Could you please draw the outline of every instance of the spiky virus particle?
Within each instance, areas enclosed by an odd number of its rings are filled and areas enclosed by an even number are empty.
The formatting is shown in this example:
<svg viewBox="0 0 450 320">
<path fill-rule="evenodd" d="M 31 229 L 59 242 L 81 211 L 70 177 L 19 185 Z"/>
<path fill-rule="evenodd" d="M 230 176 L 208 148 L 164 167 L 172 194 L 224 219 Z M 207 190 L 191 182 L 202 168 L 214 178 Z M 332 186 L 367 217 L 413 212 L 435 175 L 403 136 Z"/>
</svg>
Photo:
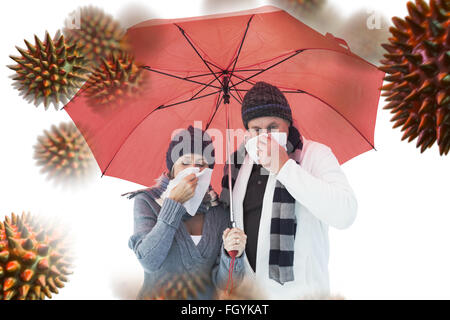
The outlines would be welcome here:
<svg viewBox="0 0 450 320">
<path fill-rule="evenodd" d="M 64 243 L 64 239 L 56 233 L 56 228 L 52 229 L 42 223 L 35 217 L 24 213 L 20 216 L 12 213 L 10 217 L 5 217 L 4 222 L 0 222 L 0 299 L 5 300 L 43 300 L 47 297 L 52 299 L 52 293 L 58 294 L 58 288 L 62 288 L 68 280 L 66 276 L 72 273 L 69 269 L 71 265 L 67 256 L 67 249 Z"/>
<path fill-rule="evenodd" d="M 92 106 L 112 105 L 116 105 L 121 103 L 128 98 L 134 97 L 141 91 L 144 80 L 144 74 L 141 68 L 138 67 L 130 55 L 123 53 L 124 54 L 110 56 L 109 59 L 102 58 L 102 64 L 94 70 L 87 82 L 85 93 L 88 96 Z"/>
<path fill-rule="evenodd" d="M 144 299 L 153 300 L 185 300 L 189 298 L 196 299 L 200 293 L 206 292 L 206 287 L 211 285 L 211 280 L 208 275 L 208 273 L 200 272 L 196 274 L 187 273 L 179 274 L 173 274 L 169 276 L 161 278 L 155 286 L 156 289 L 147 297 Z"/>
<path fill-rule="evenodd" d="M 138 22 L 143 21 L 156 17 L 156 15 L 149 7 L 148 3 L 135 3 L 132 2 L 122 5 L 121 9 L 117 16 L 115 17 L 122 27 L 126 29 L 134 25 Z"/>
<path fill-rule="evenodd" d="M 38 142 L 34 147 L 34 157 L 37 161 L 37 165 L 42 166 L 41 172 L 47 172 L 50 178 L 54 178 L 58 180 L 67 180 L 80 179 L 86 176 L 92 168 L 93 161 L 93 157 L 89 148 L 83 137 L 74 124 L 70 123 L 62 123 L 57 127 L 53 124 L 50 131 L 44 130 L 44 135 L 38 137 Z"/>
<path fill-rule="evenodd" d="M 225 1 L 221 0 L 204 0 L 202 3 L 203 8 L 202 9 L 203 13 L 208 14 L 215 14 L 221 12 L 229 12 L 242 10 L 246 7 L 253 7 L 257 6 L 258 2 L 257 0 L 229 0 Z"/>
<path fill-rule="evenodd" d="M 379 65 L 379 61 L 383 58 L 385 51 L 381 45 L 390 35 L 389 28 L 390 23 L 386 17 L 376 12 L 372 14 L 368 14 L 364 9 L 353 14 L 344 20 L 340 27 L 336 28 L 336 32 L 334 34 L 339 37 L 345 39 L 352 52 L 374 64 Z"/>
<path fill-rule="evenodd" d="M 102 64 L 102 58 L 106 57 L 126 51 L 127 47 L 124 36 L 125 32 L 121 27 L 118 21 L 114 20 L 112 16 L 107 14 L 102 10 L 95 7 L 90 6 L 78 8 L 66 22 L 66 26 L 64 31 L 69 43 L 76 44 L 80 46 L 91 67 L 98 66 Z"/>
<path fill-rule="evenodd" d="M 217 300 L 264 300 L 268 299 L 268 298 L 263 289 L 256 285 L 244 282 L 234 286 L 230 289 L 226 290 L 217 289 L 214 299 Z"/>
<path fill-rule="evenodd" d="M 289 3 L 294 6 L 297 6 L 303 10 L 315 10 L 321 7 L 325 2 L 325 0 L 288 0 Z"/>
<path fill-rule="evenodd" d="M 335 34 L 335 31 L 339 29 L 345 21 L 342 15 L 342 9 L 332 1 L 323 0 L 309 1 L 302 3 L 292 0 L 269 0 L 270 3 L 284 10 L 294 17 L 310 27 L 323 34 L 330 32 L 330 30 L 336 30 L 331 33 Z"/>
<path fill-rule="evenodd" d="M 75 44 L 69 46 L 63 37 L 58 31 L 53 40 L 47 31 L 43 43 L 35 34 L 35 46 L 26 40 L 24 41 L 28 50 L 16 47 L 22 56 L 9 56 L 18 64 L 7 66 L 17 73 L 13 79 L 18 89 L 24 92 L 25 98 L 29 97 L 33 95 L 36 106 L 43 102 L 47 111 L 50 102 L 53 102 L 56 109 L 58 110 L 58 104 L 67 102 L 71 97 L 82 85 L 86 81 L 89 70 L 86 66 L 86 61 Z"/>
<path fill-rule="evenodd" d="M 142 283 L 141 274 L 134 272 L 125 272 L 119 265 L 118 268 L 115 272 L 111 274 L 110 281 L 111 291 L 114 297 L 115 298 L 121 300 L 135 300 L 141 287 Z"/>
<path fill-rule="evenodd" d="M 320 10 L 325 6 L 326 0 L 272 0 L 273 4 L 280 5 L 288 11 L 297 14 L 301 16 L 304 15 L 308 15 L 316 12 Z"/>
<path fill-rule="evenodd" d="M 392 83 L 382 86 L 383 94 L 389 102 L 383 109 L 390 109 L 394 116 L 391 121 L 395 122 L 394 128 L 402 126 L 403 135 L 402 140 L 408 139 L 408 143 L 417 138 L 416 146 L 422 153 L 436 142 L 439 148 L 440 155 L 447 155 L 450 149 L 450 37 L 449 13 L 450 1 L 446 0 L 431 0 L 428 5 L 424 0 L 416 0 L 415 4 L 411 1 L 407 3 L 409 15 L 403 19 L 396 17 L 391 18 L 395 26 L 390 28 L 393 37 L 389 38 L 390 44 L 381 45 L 388 51 L 379 69 L 389 74 L 384 79 Z"/>
</svg>

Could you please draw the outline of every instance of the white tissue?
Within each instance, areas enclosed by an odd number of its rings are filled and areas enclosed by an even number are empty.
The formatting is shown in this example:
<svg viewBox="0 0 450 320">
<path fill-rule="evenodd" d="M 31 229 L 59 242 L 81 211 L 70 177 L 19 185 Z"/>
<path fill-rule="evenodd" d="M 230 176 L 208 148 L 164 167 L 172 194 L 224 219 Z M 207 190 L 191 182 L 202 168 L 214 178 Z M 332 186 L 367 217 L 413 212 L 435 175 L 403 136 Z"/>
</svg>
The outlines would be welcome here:
<svg viewBox="0 0 450 320">
<path fill-rule="evenodd" d="M 245 146 L 246 149 L 250 157 L 255 163 L 259 164 L 259 161 L 257 145 L 258 138 L 261 136 L 268 136 L 267 132 L 262 134 L 248 140 Z M 270 134 L 273 139 L 287 150 L 286 146 L 287 142 L 287 134 L 283 132 L 271 132 Z"/>
<path fill-rule="evenodd" d="M 206 168 L 199 172 L 201 170 L 197 167 L 190 167 L 185 169 L 178 173 L 176 177 L 170 181 L 164 193 L 163 198 L 169 195 L 171 190 L 185 177 L 190 174 L 195 173 L 198 178 L 198 182 L 194 194 L 194 196 L 182 204 L 186 210 L 191 216 L 195 215 L 206 193 L 210 184 L 212 173 L 212 169 Z"/>
</svg>

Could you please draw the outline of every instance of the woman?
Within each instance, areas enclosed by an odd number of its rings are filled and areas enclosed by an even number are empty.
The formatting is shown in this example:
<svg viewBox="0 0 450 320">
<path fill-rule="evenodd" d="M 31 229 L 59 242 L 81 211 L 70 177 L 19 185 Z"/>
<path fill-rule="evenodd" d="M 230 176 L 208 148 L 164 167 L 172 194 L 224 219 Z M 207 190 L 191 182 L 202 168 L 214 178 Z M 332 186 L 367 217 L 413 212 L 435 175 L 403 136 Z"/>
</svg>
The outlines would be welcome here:
<svg viewBox="0 0 450 320">
<path fill-rule="evenodd" d="M 183 130 L 172 139 L 166 154 L 166 163 L 169 174 L 163 174 L 155 186 L 129 193 L 129 198 L 135 197 L 134 212 L 134 232 L 129 241 L 129 246 L 135 253 L 144 270 L 144 282 L 137 299 L 213 299 L 217 289 L 225 289 L 228 283 L 231 258 L 226 251 L 234 250 L 238 251 L 232 274 L 234 286 L 243 277 L 242 256 L 246 242 L 246 236 L 241 229 L 229 229 L 230 222 L 229 214 L 220 203 L 216 202 L 217 196 L 211 188 L 206 194 L 195 215 L 191 216 L 182 204 L 193 197 L 198 179 L 194 173 L 187 175 L 169 192 L 165 192 L 168 185 L 180 172 L 191 167 L 198 167 L 201 171 L 208 167 L 212 169 L 214 165 L 214 149 L 209 156 L 204 156 L 205 150 L 212 149 L 212 139 L 201 130 L 190 126 L 187 130 Z"/>
</svg>

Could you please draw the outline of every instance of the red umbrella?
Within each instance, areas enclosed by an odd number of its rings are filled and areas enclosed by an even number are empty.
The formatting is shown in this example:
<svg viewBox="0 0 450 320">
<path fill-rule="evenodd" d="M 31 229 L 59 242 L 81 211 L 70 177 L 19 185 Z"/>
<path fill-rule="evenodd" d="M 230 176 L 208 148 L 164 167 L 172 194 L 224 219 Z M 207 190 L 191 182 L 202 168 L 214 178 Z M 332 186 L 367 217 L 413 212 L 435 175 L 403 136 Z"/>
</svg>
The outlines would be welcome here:
<svg viewBox="0 0 450 320">
<path fill-rule="evenodd" d="M 215 142 L 217 170 L 213 174 L 212 186 L 219 192 L 223 165 L 226 155 L 224 151 L 226 139 L 215 133 L 225 131 L 228 119 L 231 128 L 244 130 L 241 118 L 241 102 L 245 93 L 256 81 L 264 81 L 277 86 L 284 92 L 291 106 L 295 125 L 304 137 L 326 144 L 331 148 L 341 164 L 358 155 L 374 148 L 374 131 L 381 86 L 384 74 L 373 65 L 352 53 L 344 41 L 328 34 L 324 36 L 278 8 L 271 6 L 234 13 L 173 20 L 151 20 L 135 25 L 126 31 L 132 54 L 148 76 L 148 82 L 142 94 L 111 110 L 99 113 L 95 111 L 83 89 L 65 108 L 87 141 L 104 175 L 112 176 L 148 186 L 165 170 L 165 153 L 174 129 L 187 127 L 200 120 L 203 129 L 208 129 Z M 227 107 L 230 113 L 227 119 Z"/>
</svg>

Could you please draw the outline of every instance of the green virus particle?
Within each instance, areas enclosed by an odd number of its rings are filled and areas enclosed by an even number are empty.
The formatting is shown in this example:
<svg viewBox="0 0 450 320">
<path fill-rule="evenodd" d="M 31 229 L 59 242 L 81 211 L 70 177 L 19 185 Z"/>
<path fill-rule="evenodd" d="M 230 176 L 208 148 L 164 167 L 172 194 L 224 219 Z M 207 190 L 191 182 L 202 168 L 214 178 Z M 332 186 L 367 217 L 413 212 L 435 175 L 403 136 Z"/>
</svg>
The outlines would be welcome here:
<svg viewBox="0 0 450 320">
<path fill-rule="evenodd" d="M 90 72 L 86 65 L 86 61 L 75 44 L 69 46 L 65 41 L 64 36 L 57 32 L 53 40 L 47 31 L 45 37 L 44 43 L 35 35 L 35 45 L 25 40 L 27 50 L 16 47 L 21 56 L 9 56 L 18 64 L 7 66 L 11 69 L 15 71 L 14 84 L 30 101 L 34 100 L 36 107 L 43 101 L 46 111 L 51 101 L 53 101 L 56 111 L 60 102 L 65 103 L 72 97 L 87 79 L 86 75 Z"/>
<path fill-rule="evenodd" d="M 11 217 L 5 216 L 4 223 L 0 222 L 0 299 L 5 300 L 43 300 L 47 297 L 52 299 L 52 293 L 57 294 L 60 288 L 64 288 L 64 282 L 68 282 L 67 275 L 73 273 L 69 270 L 71 265 L 68 255 L 67 248 L 64 243 L 64 238 L 59 235 L 55 227 L 50 228 L 46 225 L 41 223 L 36 217 L 24 213 L 20 216 L 12 213 Z"/>
<path fill-rule="evenodd" d="M 402 19 L 398 17 L 391 18 L 395 26 L 389 29 L 392 34 L 388 44 L 381 44 L 388 52 L 385 56 L 379 69 L 389 74 L 384 79 L 390 83 L 382 86 L 381 90 L 389 103 L 384 107 L 393 113 L 394 128 L 400 127 L 403 132 L 402 140 L 408 139 L 408 143 L 417 138 L 416 146 L 422 153 L 436 142 L 439 148 L 440 155 L 447 155 L 450 149 L 450 31 L 449 18 L 450 0 L 431 0 L 428 5 L 424 0 L 416 0 L 414 4 L 411 0 L 407 5 L 409 15 Z"/>
<path fill-rule="evenodd" d="M 145 80 L 144 74 L 131 56 L 127 54 L 111 55 L 109 59 L 102 58 L 102 64 L 98 67 L 96 67 L 88 80 L 85 92 L 91 103 L 94 107 L 106 105 L 117 105 L 130 98 L 136 97 L 140 93 Z"/>
<path fill-rule="evenodd" d="M 84 138 L 74 124 L 70 122 L 68 123 L 61 123 L 58 127 L 53 124 L 50 131 L 44 130 L 44 135 L 38 136 L 38 142 L 34 147 L 34 157 L 37 161 L 37 166 L 42 166 L 41 173 L 48 173 L 48 178 L 53 178 L 59 181 L 72 181 L 85 178 L 91 171 L 93 163 L 93 157 L 89 147 Z"/>
<path fill-rule="evenodd" d="M 121 53 L 127 50 L 126 42 L 124 37 L 125 32 L 121 27 L 118 21 L 114 20 L 112 16 L 107 14 L 102 10 L 95 7 L 90 6 L 79 8 L 72 13 L 66 23 L 64 30 L 66 36 L 69 43 L 76 44 L 81 47 L 84 55 L 89 62 L 90 67 L 98 66 L 102 64 L 102 58 Z"/>
</svg>

